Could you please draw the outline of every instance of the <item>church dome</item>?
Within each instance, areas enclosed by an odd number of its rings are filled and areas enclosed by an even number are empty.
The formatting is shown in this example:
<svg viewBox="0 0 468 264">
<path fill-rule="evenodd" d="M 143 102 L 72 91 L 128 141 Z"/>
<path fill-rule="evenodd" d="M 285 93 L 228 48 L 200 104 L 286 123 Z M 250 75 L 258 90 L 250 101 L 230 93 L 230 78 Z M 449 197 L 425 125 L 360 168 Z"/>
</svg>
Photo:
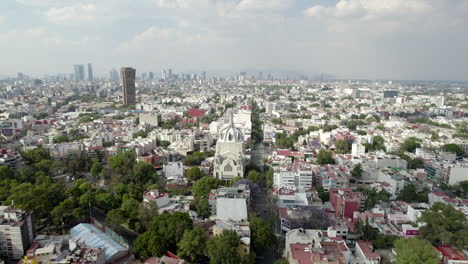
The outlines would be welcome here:
<svg viewBox="0 0 468 264">
<path fill-rule="evenodd" d="M 243 142 L 244 140 L 242 131 L 238 128 L 235 127 L 233 121 L 233 116 L 232 112 L 230 112 L 229 119 L 229 123 L 225 125 L 220 129 L 219 140 L 221 142 Z"/>
</svg>

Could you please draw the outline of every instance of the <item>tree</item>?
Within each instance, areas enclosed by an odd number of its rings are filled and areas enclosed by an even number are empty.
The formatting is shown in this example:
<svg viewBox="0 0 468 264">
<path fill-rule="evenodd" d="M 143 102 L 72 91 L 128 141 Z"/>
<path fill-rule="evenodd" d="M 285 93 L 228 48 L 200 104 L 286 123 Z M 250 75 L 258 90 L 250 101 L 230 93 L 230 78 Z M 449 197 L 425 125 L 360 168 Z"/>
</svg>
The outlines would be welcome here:
<svg viewBox="0 0 468 264">
<path fill-rule="evenodd" d="M 198 166 L 208 157 L 208 153 L 202 152 L 194 152 L 191 154 L 186 156 L 183 160 L 183 164 L 186 166 Z"/>
<path fill-rule="evenodd" d="M 14 179 L 15 177 L 15 171 L 9 167 L 7 166 L 0 166 L 0 180 L 10 179 Z"/>
<path fill-rule="evenodd" d="M 206 249 L 207 236 L 206 236 L 205 232 L 202 227 L 198 226 L 191 230 L 186 230 L 182 238 L 177 245 L 179 250 L 177 250 L 178 256 L 184 259 L 188 260 L 193 263 L 197 258 L 205 253 Z"/>
<path fill-rule="evenodd" d="M 273 231 L 271 229 L 269 224 L 263 219 L 259 217 L 253 216 L 250 220 L 251 236 L 254 248 L 260 251 L 262 251 L 268 249 L 272 244 L 275 238 Z"/>
<path fill-rule="evenodd" d="M 162 236 L 167 243 L 169 249 L 175 251 L 176 245 L 182 238 L 185 230 L 189 230 L 193 228 L 193 223 L 190 217 L 187 213 L 177 212 L 172 213 L 174 214 L 164 213 L 154 217 L 147 230 L 153 230 L 157 232 L 158 236 Z"/>
<path fill-rule="evenodd" d="M 235 231 L 229 230 L 225 230 L 219 235 L 215 237 L 208 241 L 207 246 L 207 252 L 210 257 L 210 264 L 236 264 L 240 263 L 240 257 L 238 253 L 238 249 L 240 240 Z"/>
<path fill-rule="evenodd" d="M 396 240 L 394 244 L 394 249 L 396 253 L 395 259 L 397 264 L 435 264 L 439 263 L 439 255 L 430 243 L 426 240 L 416 238 L 412 238 L 408 239 L 401 238 Z"/>
<path fill-rule="evenodd" d="M 131 179 L 132 181 L 135 185 L 139 192 L 143 192 L 145 185 L 149 184 L 153 184 L 158 182 L 158 176 L 154 168 L 150 163 L 144 162 L 139 162 L 134 165 L 133 170 L 133 176 Z M 140 199 L 141 201 L 141 198 L 137 198 Z"/>
<path fill-rule="evenodd" d="M 418 193 L 415 185 L 410 183 L 404 186 L 397 198 L 397 200 L 408 202 L 427 202 L 428 200 L 428 194 L 424 192 L 422 193 Z"/>
<path fill-rule="evenodd" d="M 335 161 L 332 156 L 333 153 L 331 151 L 321 150 L 320 150 L 317 156 L 317 161 L 320 165 L 333 164 L 335 163 Z"/>
<path fill-rule="evenodd" d="M 361 136 L 367 135 L 367 132 L 362 130 L 358 130 L 355 132 L 359 135 L 363 135 Z"/>
<path fill-rule="evenodd" d="M 209 203 L 207 198 L 198 198 L 194 200 L 194 203 L 195 209 L 199 216 L 204 217 L 202 218 L 207 218 L 211 216 L 211 212 L 209 207 Z"/>
<path fill-rule="evenodd" d="M 408 137 L 400 146 L 400 150 L 408 152 L 415 152 L 416 148 L 418 148 L 421 146 L 419 142 L 421 141 L 421 140 L 415 137 Z"/>
<path fill-rule="evenodd" d="M 127 219 L 125 213 L 122 209 L 115 209 L 111 210 L 107 213 L 105 221 L 108 226 L 115 231 L 118 232 L 122 230 L 122 226 L 121 225 L 127 221 Z"/>
<path fill-rule="evenodd" d="M 136 162 L 136 153 L 132 151 L 126 151 L 124 152 L 116 155 L 109 158 L 108 161 L 109 166 L 111 170 L 114 174 L 118 174 L 127 175 L 133 168 Z"/>
<path fill-rule="evenodd" d="M 375 136 L 373 140 L 373 145 L 374 149 L 379 150 L 384 150 L 386 149 L 385 145 L 385 141 L 383 137 L 381 136 Z"/>
<path fill-rule="evenodd" d="M 160 236 L 154 231 L 147 231 L 137 237 L 134 243 L 134 251 L 140 255 L 140 258 L 145 259 L 149 258 L 153 256 L 161 256 L 167 252 L 167 243 L 162 236 Z"/>
<path fill-rule="evenodd" d="M 49 153 L 45 148 L 41 147 L 30 151 L 25 152 L 21 152 L 21 155 L 23 159 L 27 165 L 37 163 L 44 159 L 46 159 L 50 160 L 51 158 Z"/>
<path fill-rule="evenodd" d="M 105 211 L 107 211 L 115 208 L 118 207 L 118 202 L 114 197 L 114 196 L 108 193 L 103 192 L 95 196 L 93 200 L 94 204 Z"/>
<path fill-rule="evenodd" d="M 10 190 L 11 194 L 8 198 L 5 204 L 11 204 L 13 200 L 15 206 L 24 210 L 32 210 L 35 216 L 39 219 L 41 219 L 50 217 L 50 213 L 59 203 L 65 199 L 65 195 L 64 186 L 54 182 L 51 177 L 46 176 L 35 184 L 27 183 L 21 183 Z"/>
<path fill-rule="evenodd" d="M 206 176 L 204 176 L 193 184 L 192 189 L 193 193 L 195 197 L 207 197 L 211 190 L 216 188 L 221 184 L 221 180 L 214 178 Z"/>
<path fill-rule="evenodd" d="M 459 182 L 459 184 L 458 184 L 465 196 L 466 195 L 468 194 L 468 180 L 463 181 Z"/>
<path fill-rule="evenodd" d="M 389 201 L 390 197 L 390 194 L 383 190 L 382 191 L 378 191 L 374 188 L 370 189 L 366 189 L 358 188 L 358 191 L 362 192 L 366 198 L 364 202 L 364 209 L 367 210 L 373 209 L 375 205 L 381 201 L 385 201 L 385 202 Z"/>
<path fill-rule="evenodd" d="M 418 222 L 426 224 L 419 228 L 419 233 L 420 237 L 428 240 L 437 245 L 454 245 L 460 247 L 468 246 L 468 223 L 465 218 L 463 212 L 456 210 L 452 205 L 435 202 L 431 208 L 423 212 L 421 216 L 418 220 Z"/>
<path fill-rule="evenodd" d="M 378 233 L 369 223 L 367 217 L 365 222 L 366 223 L 358 222 L 356 226 L 356 230 L 360 238 L 364 240 L 374 240 L 377 238 L 378 234 Z"/>
<path fill-rule="evenodd" d="M 395 235 L 386 235 L 378 234 L 376 239 L 372 240 L 372 242 L 373 246 L 377 249 L 390 249 L 393 247 L 394 241 L 400 238 L 399 236 Z"/>
<path fill-rule="evenodd" d="M 271 188 L 273 186 L 274 180 L 274 171 L 273 167 L 269 167 L 269 168 L 265 175 L 266 181 L 266 186 L 267 188 Z"/>
<path fill-rule="evenodd" d="M 146 231 L 148 226 L 151 222 L 158 214 L 158 207 L 155 201 L 150 201 L 147 203 L 143 202 L 139 204 L 138 209 L 138 217 L 140 225 L 139 227 L 141 231 Z"/>
<path fill-rule="evenodd" d="M 272 118 L 271 121 L 274 125 L 275 124 L 282 125 L 283 123 L 281 118 Z"/>
<path fill-rule="evenodd" d="M 411 159 L 408 163 L 408 169 L 413 169 L 424 168 L 425 166 L 423 160 L 417 158 L 415 159 Z"/>
<path fill-rule="evenodd" d="M 360 179 L 362 176 L 363 171 L 362 169 L 362 165 L 360 164 L 356 164 L 358 165 L 355 165 L 351 173 L 352 177 L 356 179 Z"/>
<path fill-rule="evenodd" d="M 94 177 L 98 177 L 102 171 L 103 169 L 101 162 L 98 160 L 94 160 L 90 170 L 91 175 Z"/>
<path fill-rule="evenodd" d="M 260 173 L 255 170 L 250 170 L 247 175 L 247 179 L 248 179 L 254 183 L 259 184 L 260 180 Z"/>
<path fill-rule="evenodd" d="M 240 184 L 244 184 L 248 186 L 249 189 L 252 196 L 256 196 L 260 194 L 261 192 L 261 190 L 258 184 L 254 183 L 248 179 L 242 179 L 238 181 L 232 186 L 239 186 Z"/>
<path fill-rule="evenodd" d="M 329 201 L 329 192 L 325 192 L 324 188 L 322 186 L 318 186 L 320 187 L 316 187 L 318 188 L 316 189 L 319 194 L 319 197 L 322 201 L 324 203 L 328 201 Z"/>
<path fill-rule="evenodd" d="M 349 152 L 349 145 L 346 141 L 342 140 L 339 140 L 335 142 L 335 145 L 336 153 L 343 154 L 345 154 Z"/>
<path fill-rule="evenodd" d="M 186 176 L 189 180 L 194 181 L 196 181 L 200 179 L 204 176 L 204 174 L 200 169 L 198 166 L 193 166 L 195 167 L 191 167 L 186 173 Z"/>
<path fill-rule="evenodd" d="M 456 153 L 457 156 L 463 156 L 464 152 L 462 148 L 456 144 L 447 144 L 442 147 L 442 148 L 444 151 Z"/>
</svg>

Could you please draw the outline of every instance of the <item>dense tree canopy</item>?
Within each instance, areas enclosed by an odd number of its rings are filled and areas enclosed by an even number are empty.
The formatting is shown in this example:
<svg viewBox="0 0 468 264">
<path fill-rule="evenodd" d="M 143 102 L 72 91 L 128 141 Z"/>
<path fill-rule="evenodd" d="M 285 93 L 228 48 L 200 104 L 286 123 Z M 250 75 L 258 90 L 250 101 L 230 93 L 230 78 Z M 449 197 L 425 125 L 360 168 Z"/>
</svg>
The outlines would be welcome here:
<svg viewBox="0 0 468 264">
<path fill-rule="evenodd" d="M 275 238 L 273 231 L 272 231 L 270 226 L 266 221 L 259 217 L 254 216 L 250 218 L 250 222 L 251 236 L 253 245 L 256 250 L 262 251 L 269 248 L 273 243 Z"/>
<path fill-rule="evenodd" d="M 417 148 L 421 147 L 420 140 L 421 142 L 421 140 L 415 137 L 408 137 L 400 146 L 400 150 L 414 153 L 416 149 Z"/>
<path fill-rule="evenodd" d="M 207 196 L 211 190 L 216 188 L 221 184 L 221 180 L 212 177 L 204 176 L 193 184 L 192 190 L 195 197 L 207 197 Z"/>
<path fill-rule="evenodd" d="M 400 192 L 397 198 L 397 200 L 408 202 L 427 202 L 428 200 L 428 193 L 426 192 L 418 192 L 415 185 L 411 183 L 407 183 L 404 187 Z"/>
<path fill-rule="evenodd" d="M 468 222 L 462 212 L 457 210 L 451 205 L 435 202 L 431 208 L 423 212 L 421 216 L 418 220 L 418 222 L 425 223 L 419 230 L 420 237 L 427 239 L 436 245 L 452 245 L 460 247 L 468 246 Z"/>
<path fill-rule="evenodd" d="M 248 173 L 246 178 L 252 182 L 258 184 L 260 183 L 260 173 L 258 171 L 254 170 L 250 170 Z"/>
<path fill-rule="evenodd" d="M 361 164 L 357 164 L 357 166 L 356 164 L 351 172 L 352 177 L 355 179 L 360 179 L 362 177 L 363 169 L 362 171 L 362 166 Z"/>
<path fill-rule="evenodd" d="M 396 253 L 395 260 L 396 258 L 396 264 L 439 264 L 439 256 L 437 252 L 430 243 L 426 240 L 415 238 L 406 239 L 404 238 L 400 238 L 394 242 L 394 249 Z"/>
<path fill-rule="evenodd" d="M 324 165 L 329 164 L 334 164 L 335 162 L 335 161 L 332 156 L 334 154 L 330 151 L 322 150 L 320 150 L 317 156 L 317 160 L 318 164 Z"/>
<path fill-rule="evenodd" d="M 336 150 L 335 152 L 339 154 L 345 154 L 349 152 L 349 144 L 345 141 L 343 140 L 339 140 L 335 142 L 335 146 Z"/>
<path fill-rule="evenodd" d="M 204 174 L 198 166 L 194 166 L 187 170 L 186 175 L 187 178 L 192 181 L 196 181 L 200 179 L 204 176 Z"/>
<path fill-rule="evenodd" d="M 463 156 L 464 152 L 462 148 L 459 145 L 455 144 L 445 144 L 442 149 L 445 151 L 456 153 L 457 156 Z"/>
<path fill-rule="evenodd" d="M 269 167 L 269 168 L 265 174 L 266 187 L 269 188 L 271 188 L 273 186 L 274 180 L 274 171 L 273 167 Z"/>
<path fill-rule="evenodd" d="M 177 244 L 183 237 L 186 230 L 192 230 L 193 224 L 188 214 L 179 212 L 174 212 L 173 214 L 165 213 L 155 216 L 149 225 L 147 231 L 137 237 L 134 247 L 135 252 L 146 258 L 152 256 L 160 256 L 168 250 L 176 252 Z"/>
<path fill-rule="evenodd" d="M 185 230 L 182 239 L 177 243 L 178 248 L 177 252 L 178 256 L 191 262 L 192 264 L 200 256 L 204 254 L 206 250 L 206 243 L 208 239 L 206 235 L 204 229 L 198 226 L 191 230 Z"/>
<path fill-rule="evenodd" d="M 210 264 L 239 264 L 241 261 L 238 250 L 240 239 L 235 231 L 229 231 L 225 230 L 219 235 L 211 239 L 207 244 L 207 252 L 210 257 Z"/>
</svg>

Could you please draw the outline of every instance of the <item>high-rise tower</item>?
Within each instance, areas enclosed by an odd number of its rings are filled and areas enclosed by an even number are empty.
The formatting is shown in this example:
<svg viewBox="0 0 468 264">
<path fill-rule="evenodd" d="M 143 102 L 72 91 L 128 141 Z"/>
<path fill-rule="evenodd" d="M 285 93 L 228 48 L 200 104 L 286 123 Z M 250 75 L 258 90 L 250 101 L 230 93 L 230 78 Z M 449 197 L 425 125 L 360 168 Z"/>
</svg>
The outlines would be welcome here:
<svg viewBox="0 0 468 264">
<path fill-rule="evenodd" d="M 135 85 L 135 83 L 136 69 L 135 69 L 128 67 L 122 67 L 121 70 L 122 87 L 123 95 L 123 103 L 125 106 L 134 105 L 136 104 Z"/>
<path fill-rule="evenodd" d="M 90 63 L 88 63 L 88 81 L 92 81 L 94 80 L 93 73 L 92 64 Z"/>
<path fill-rule="evenodd" d="M 75 67 L 74 68 L 75 80 L 78 81 L 84 81 L 85 73 L 84 69 L 84 65 L 82 64 L 77 64 L 73 66 Z"/>
</svg>

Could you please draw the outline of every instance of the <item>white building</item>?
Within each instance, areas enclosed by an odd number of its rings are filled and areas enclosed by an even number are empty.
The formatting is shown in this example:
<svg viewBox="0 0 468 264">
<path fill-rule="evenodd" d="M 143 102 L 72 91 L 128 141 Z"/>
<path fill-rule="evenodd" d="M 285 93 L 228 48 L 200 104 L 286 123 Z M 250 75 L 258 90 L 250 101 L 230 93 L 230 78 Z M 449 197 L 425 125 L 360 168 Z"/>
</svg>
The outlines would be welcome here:
<svg viewBox="0 0 468 264">
<path fill-rule="evenodd" d="M 365 146 L 361 144 L 353 143 L 352 146 L 352 155 L 355 156 L 365 155 Z"/>
<path fill-rule="evenodd" d="M 452 167 L 449 171 L 448 179 L 448 183 L 449 185 L 453 185 L 457 184 L 462 181 L 467 181 L 468 179 L 468 167 L 464 167 L 458 166 L 456 167 Z"/>
<path fill-rule="evenodd" d="M 311 189 L 312 187 L 313 176 L 312 165 L 308 163 L 296 160 L 291 166 L 280 166 L 274 173 L 274 186 L 276 190 L 283 188 L 292 189 L 303 188 L 307 190 Z"/>
<path fill-rule="evenodd" d="M 172 162 L 163 165 L 163 173 L 164 177 L 168 178 L 182 176 L 184 175 L 184 168 L 182 162 L 178 161 L 180 162 Z"/>
<path fill-rule="evenodd" d="M 229 118 L 229 123 L 224 125 L 220 130 L 219 137 L 216 147 L 216 151 L 214 159 L 214 176 L 219 179 L 228 181 L 236 177 L 244 177 L 245 162 L 244 145 L 244 139 L 241 130 L 235 127 L 233 121 L 233 116 L 231 111 Z"/>
<path fill-rule="evenodd" d="M 216 203 L 216 219 L 226 221 L 247 221 L 248 217 L 247 210 L 247 203 L 246 199 L 242 198 L 228 198 L 220 197 L 222 198 L 217 198 Z"/>
<path fill-rule="evenodd" d="M 25 252 L 33 241 L 35 234 L 34 224 L 32 218 L 31 213 L 20 211 L 22 210 L 13 209 L 7 206 L 0 206 L 0 257 L 12 260 L 17 260 L 22 258 Z"/>
<path fill-rule="evenodd" d="M 159 209 L 160 209 L 166 206 L 170 203 L 169 194 L 167 193 L 160 193 L 156 190 L 152 190 L 144 192 L 143 197 L 143 202 L 149 203 L 152 201 L 154 201 Z"/>
</svg>

